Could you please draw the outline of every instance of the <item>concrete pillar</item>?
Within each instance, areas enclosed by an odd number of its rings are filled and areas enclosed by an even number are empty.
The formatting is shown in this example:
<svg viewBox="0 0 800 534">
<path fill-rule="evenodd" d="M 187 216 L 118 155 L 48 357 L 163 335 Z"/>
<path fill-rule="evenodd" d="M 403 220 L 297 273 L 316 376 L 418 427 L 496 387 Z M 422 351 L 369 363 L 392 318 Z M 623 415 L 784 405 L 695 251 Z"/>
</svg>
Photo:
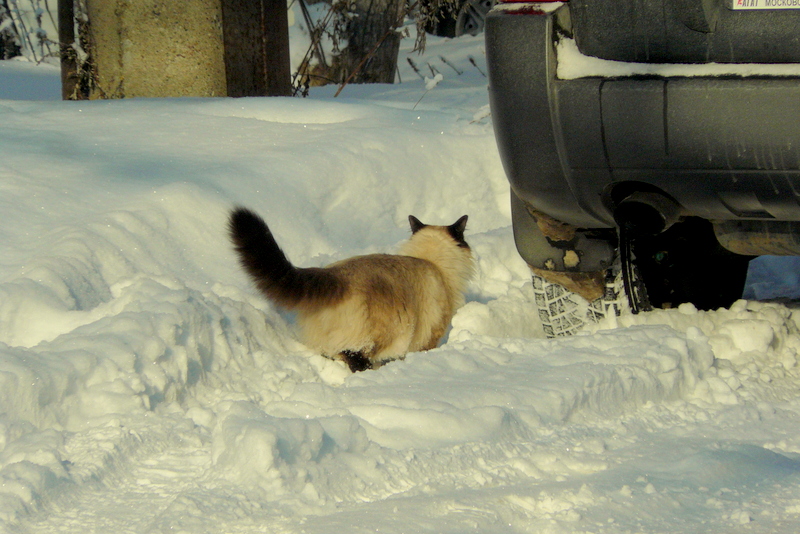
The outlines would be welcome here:
<svg viewBox="0 0 800 534">
<path fill-rule="evenodd" d="M 279 2 L 280 9 L 270 11 L 267 0 L 176 0 L 88 0 L 88 13 L 97 86 L 90 98 L 168 97 L 191 96 L 255 96 L 271 94 L 290 94 L 290 75 L 288 63 L 288 26 L 285 0 Z M 273 33 L 285 38 L 285 45 L 281 53 L 286 56 L 285 70 L 278 73 L 269 72 L 271 63 L 268 56 L 280 48 L 268 41 Z M 243 76 L 226 74 L 226 69 L 238 73 L 248 68 L 251 77 L 272 75 L 272 84 L 249 80 L 245 89 L 240 88 Z M 259 20 L 249 14 L 254 9 L 263 15 Z M 227 12 L 227 27 L 223 18 L 223 4 Z M 279 82 L 280 90 L 272 90 L 276 78 Z M 235 65 L 230 58 L 237 58 Z"/>
</svg>

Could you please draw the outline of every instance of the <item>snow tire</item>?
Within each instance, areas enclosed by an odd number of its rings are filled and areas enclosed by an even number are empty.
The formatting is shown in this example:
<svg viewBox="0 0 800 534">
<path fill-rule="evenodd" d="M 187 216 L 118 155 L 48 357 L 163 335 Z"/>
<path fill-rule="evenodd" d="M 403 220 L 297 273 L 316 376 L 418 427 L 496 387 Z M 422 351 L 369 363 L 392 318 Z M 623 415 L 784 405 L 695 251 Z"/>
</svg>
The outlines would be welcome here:
<svg viewBox="0 0 800 534">
<path fill-rule="evenodd" d="M 573 335 L 588 324 L 596 323 L 607 316 L 618 316 L 623 313 L 630 312 L 630 304 L 624 289 L 624 283 L 618 260 L 612 269 L 607 272 L 605 292 L 603 297 L 590 302 L 575 293 L 571 292 L 559 284 L 550 282 L 537 275 L 532 274 L 533 290 L 536 304 L 545 335 L 549 338 L 568 336 Z M 642 285 L 637 282 L 637 291 L 643 291 Z"/>
</svg>

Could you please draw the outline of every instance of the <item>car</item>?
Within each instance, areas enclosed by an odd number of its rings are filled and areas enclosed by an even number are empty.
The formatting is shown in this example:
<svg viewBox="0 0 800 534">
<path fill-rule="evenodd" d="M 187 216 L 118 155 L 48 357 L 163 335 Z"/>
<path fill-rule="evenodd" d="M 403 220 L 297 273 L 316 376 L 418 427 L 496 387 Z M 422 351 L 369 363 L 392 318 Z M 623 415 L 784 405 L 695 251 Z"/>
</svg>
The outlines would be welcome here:
<svg viewBox="0 0 800 534">
<path fill-rule="evenodd" d="M 494 5 L 494 0 L 453 0 L 440 2 L 436 8 L 429 7 L 427 11 L 436 13 L 426 24 L 426 31 L 434 35 L 453 38 L 468 35 L 476 36 L 484 31 L 485 17 Z"/>
<path fill-rule="evenodd" d="M 497 145 L 510 186 L 513 233 L 518 251 L 531 268 L 542 321 L 548 336 L 568 335 L 587 322 L 624 308 L 636 311 L 691 303 L 700 309 L 726 308 L 741 297 L 750 260 L 760 255 L 800 255 L 800 0 L 573 0 L 530 3 L 499 0 L 485 18 L 485 35 L 490 104 Z"/>
</svg>

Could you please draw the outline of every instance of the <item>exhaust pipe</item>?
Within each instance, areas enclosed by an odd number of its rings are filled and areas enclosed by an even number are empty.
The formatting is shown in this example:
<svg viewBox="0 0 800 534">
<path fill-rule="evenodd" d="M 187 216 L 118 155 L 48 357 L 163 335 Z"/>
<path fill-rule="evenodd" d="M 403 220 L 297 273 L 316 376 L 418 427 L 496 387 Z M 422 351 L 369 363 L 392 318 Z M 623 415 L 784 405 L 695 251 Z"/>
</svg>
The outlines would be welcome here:
<svg viewBox="0 0 800 534">
<path fill-rule="evenodd" d="M 623 199 L 616 207 L 613 214 L 616 224 L 621 228 L 625 228 L 634 237 L 654 236 L 666 230 L 680 219 L 681 211 L 681 206 L 666 195 L 654 192 L 637 191 Z"/>
</svg>

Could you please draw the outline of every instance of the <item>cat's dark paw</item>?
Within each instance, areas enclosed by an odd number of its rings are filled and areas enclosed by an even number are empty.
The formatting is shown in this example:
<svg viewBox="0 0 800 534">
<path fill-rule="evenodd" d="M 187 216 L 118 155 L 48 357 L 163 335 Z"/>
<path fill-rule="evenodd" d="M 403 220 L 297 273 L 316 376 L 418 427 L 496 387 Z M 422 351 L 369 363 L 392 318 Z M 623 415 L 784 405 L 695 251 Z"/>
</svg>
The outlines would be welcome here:
<svg viewBox="0 0 800 534">
<path fill-rule="evenodd" d="M 352 372 L 358 372 L 374 368 L 373 367 L 371 361 L 360 351 L 351 351 L 347 350 L 340 353 L 344 362 L 346 363 Z"/>
</svg>

